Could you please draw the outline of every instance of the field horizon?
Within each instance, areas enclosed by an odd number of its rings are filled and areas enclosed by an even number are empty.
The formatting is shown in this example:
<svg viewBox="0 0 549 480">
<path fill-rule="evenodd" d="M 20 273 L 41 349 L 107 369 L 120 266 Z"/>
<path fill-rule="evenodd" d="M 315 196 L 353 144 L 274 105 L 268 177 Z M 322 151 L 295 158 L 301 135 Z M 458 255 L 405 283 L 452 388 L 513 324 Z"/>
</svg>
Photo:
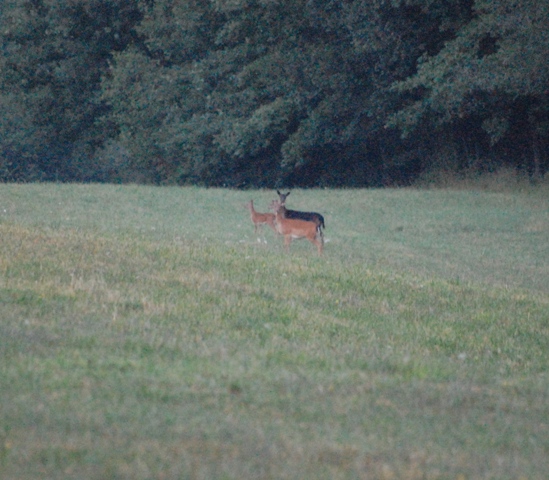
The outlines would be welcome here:
<svg viewBox="0 0 549 480">
<path fill-rule="evenodd" d="M 276 197 L 275 191 L 73 184 L 0 184 L 0 478 L 11 480 L 47 478 L 221 479 L 542 479 L 549 468 L 549 200 L 545 186 L 497 191 L 477 189 L 292 190 L 288 208 L 321 212 L 326 220 L 324 256 L 305 240 L 293 242 L 287 255 L 281 238 L 265 226 L 256 236 L 245 203 L 251 199 L 260 212 Z"/>
</svg>

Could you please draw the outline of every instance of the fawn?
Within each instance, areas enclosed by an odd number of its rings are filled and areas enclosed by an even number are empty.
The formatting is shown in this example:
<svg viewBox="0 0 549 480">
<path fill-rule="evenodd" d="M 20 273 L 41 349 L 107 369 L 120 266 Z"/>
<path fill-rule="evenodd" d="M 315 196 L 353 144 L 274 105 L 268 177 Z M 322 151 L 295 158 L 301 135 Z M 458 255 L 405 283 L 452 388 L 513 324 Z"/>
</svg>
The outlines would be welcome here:
<svg viewBox="0 0 549 480">
<path fill-rule="evenodd" d="M 265 224 L 269 225 L 277 234 L 277 230 L 275 226 L 275 215 L 272 213 L 260 213 L 255 210 L 253 204 L 253 200 L 250 200 L 246 205 L 250 212 L 250 216 L 252 221 L 254 225 L 254 233 L 257 234 L 258 227 L 263 227 L 261 226 Z"/>
</svg>

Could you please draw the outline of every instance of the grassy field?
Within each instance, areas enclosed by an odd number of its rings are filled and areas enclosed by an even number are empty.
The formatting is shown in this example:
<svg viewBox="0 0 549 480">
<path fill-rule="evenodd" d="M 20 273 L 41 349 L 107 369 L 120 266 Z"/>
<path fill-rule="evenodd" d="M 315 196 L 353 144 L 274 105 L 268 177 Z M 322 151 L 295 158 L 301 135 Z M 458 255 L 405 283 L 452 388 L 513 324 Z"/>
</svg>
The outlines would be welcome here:
<svg viewBox="0 0 549 480">
<path fill-rule="evenodd" d="M 275 196 L 272 191 L 239 191 L 190 188 L 38 184 L 0 186 L 0 478 L 4 480 L 53 479 L 546 479 L 549 467 L 549 190 L 541 187 L 518 191 L 442 190 L 293 190 L 287 206 L 318 211 L 326 217 L 326 244 L 323 258 L 308 241 L 293 242 L 289 255 L 268 227 L 256 238 L 244 203 L 251 198 L 261 212 Z"/>
</svg>

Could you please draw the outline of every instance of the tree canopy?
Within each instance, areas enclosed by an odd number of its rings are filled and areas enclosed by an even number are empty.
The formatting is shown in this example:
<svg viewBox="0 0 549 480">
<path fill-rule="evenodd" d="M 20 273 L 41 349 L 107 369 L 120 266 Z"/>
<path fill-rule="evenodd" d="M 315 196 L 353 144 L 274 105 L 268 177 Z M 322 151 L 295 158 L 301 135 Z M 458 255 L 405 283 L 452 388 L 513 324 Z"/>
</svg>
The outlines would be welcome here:
<svg viewBox="0 0 549 480">
<path fill-rule="evenodd" d="M 4 113 L 0 120 L 0 177 L 4 180 L 94 181 L 218 185 L 237 187 L 308 186 L 365 186 L 405 183 L 422 170 L 445 167 L 482 169 L 507 164 L 540 176 L 548 169 L 547 140 L 549 133 L 549 4 L 535 0 L 458 1 L 440 0 L 175 0 L 13 0 L 0 6 L 0 103 Z"/>
</svg>

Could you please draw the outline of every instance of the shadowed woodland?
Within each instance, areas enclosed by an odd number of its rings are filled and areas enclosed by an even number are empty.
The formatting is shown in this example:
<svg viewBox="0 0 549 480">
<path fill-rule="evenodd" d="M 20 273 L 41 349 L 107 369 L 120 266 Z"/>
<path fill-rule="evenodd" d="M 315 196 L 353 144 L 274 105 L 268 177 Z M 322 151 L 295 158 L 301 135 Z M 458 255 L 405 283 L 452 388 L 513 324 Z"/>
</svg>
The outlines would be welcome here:
<svg viewBox="0 0 549 480">
<path fill-rule="evenodd" d="M 549 3 L 540 1 L 428 0 L 118 0 L 16 0 L 0 4 L 0 181 L 36 181 L 133 183 L 239 187 L 388 186 L 411 184 L 418 176 L 434 171 L 483 173 L 510 168 L 536 181 L 548 170 L 549 102 Z"/>
</svg>

